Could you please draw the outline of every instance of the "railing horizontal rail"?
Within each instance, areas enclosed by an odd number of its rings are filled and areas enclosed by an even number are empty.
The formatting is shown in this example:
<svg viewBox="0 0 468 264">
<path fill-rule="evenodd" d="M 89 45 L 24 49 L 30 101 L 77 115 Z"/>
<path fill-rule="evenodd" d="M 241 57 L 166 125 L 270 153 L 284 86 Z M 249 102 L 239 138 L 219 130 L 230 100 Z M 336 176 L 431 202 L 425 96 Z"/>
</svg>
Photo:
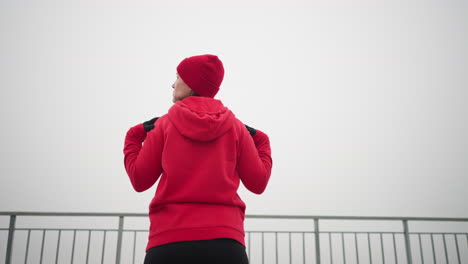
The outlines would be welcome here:
<svg viewBox="0 0 468 264">
<path fill-rule="evenodd" d="M 36 231 L 98 231 L 102 232 L 104 231 L 113 232 L 117 232 L 120 230 L 118 229 L 107 229 L 79 228 L 15 228 L 15 231 L 29 231 L 27 230 Z M 125 229 L 122 231 L 127 232 L 148 232 L 148 230 L 144 229 Z M 10 230 L 5 228 L 0 228 L 0 231 L 5 231 Z"/>
<path fill-rule="evenodd" d="M 253 219 L 257 218 L 264 219 L 307 219 L 314 220 L 312 219 L 329 220 L 369 220 L 388 221 L 386 220 L 393 221 L 400 221 L 404 220 L 411 221 L 433 221 L 456 222 L 464 222 L 468 221 L 468 218 L 439 217 L 391 217 L 369 216 L 321 216 L 293 215 L 246 215 L 246 218 L 250 218 Z"/>
<path fill-rule="evenodd" d="M 316 215 L 265 215 L 247 214 L 245 218 L 252 219 L 293 219 L 297 220 L 303 219 L 337 220 L 373 220 L 384 221 L 388 220 L 393 221 L 400 221 L 404 220 L 411 221 L 433 221 L 456 222 L 467 222 L 468 218 L 448 217 L 393 217 L 371 216 L 338 216 Z M 147 213 L 112 213 L 90 212 L 26 212 L 22 211 L 14 212 L 8 212 L 0 211 L 0 215 L 33 216 L 85 216 L 94 217 L 92 216 L 101 217 L 117 217 L 121 216 L 128 217 L 147 217 Z"/>
</svg>

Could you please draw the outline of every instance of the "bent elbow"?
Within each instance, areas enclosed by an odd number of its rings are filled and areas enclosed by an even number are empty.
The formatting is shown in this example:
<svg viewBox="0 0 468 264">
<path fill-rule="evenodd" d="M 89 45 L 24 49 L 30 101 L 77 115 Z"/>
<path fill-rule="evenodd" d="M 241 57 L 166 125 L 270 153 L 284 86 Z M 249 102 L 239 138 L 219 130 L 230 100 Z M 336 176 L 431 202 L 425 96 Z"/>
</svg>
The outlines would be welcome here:
<svg viewBox="0 0 468 264">
<path fill-rule="evenodd" d="M 263 193 L 266 189 L 269 179 L 268 175 L 266 175 L 260 180 L 258 179 L 254 182 L 249 183 L 251 184 L 244 184 L 248 190 L 255 194 L 259 195 Z"/>
<path fill-rule="evenodd" d="M 132 183 L 132 185 L 134 189 L 136 192 L 140 193 L 149 189 L 149 188 L 153 185 L 147 182 L 137 181 L 133 180 Z"/>
<path fill-rule="evenodd" d="M 140 180 L 136 180 L 140 178 L 139 177 L 135 177 L 135 174 L 134 177 L 130 178 L 133 188 L 136 192 L 140 193 L 144 191 L 145 191 L 151 187 L 151 184 L 149 187 L 148 184 Z"/>
<path fill-rule="evenodd" d="M 250 189 L 251 192 L 258 195 L 263 194 L 266 188 L 266 183 L 264 186 L 260 186 L 255 188 Z"/>
<path fill-rule="evenodd" d="M 143 191 L 147 190 L 147 188 L 143 188 L 142 186 L 133 185 L 134 190 L 139 193 L 143 192 Z"/>
</svg>

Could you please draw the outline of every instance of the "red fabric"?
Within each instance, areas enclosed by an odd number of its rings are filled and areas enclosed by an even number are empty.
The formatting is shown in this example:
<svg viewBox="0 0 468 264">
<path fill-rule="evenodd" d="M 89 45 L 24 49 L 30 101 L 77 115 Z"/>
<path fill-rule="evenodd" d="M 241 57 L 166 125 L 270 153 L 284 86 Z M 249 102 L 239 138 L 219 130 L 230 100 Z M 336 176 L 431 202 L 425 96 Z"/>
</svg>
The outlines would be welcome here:
<svg viewBox="0 0 468 264">
<path fill-rule="evenodd" d="M 157 120 L 154 129 L 146 134 L 142 124 L 134 126 L 127 132 L 124 149 L 124 163 L 130 180 L 137 193 L 147 190 L 159 179 L 156 193 L 149 206 L 150 231 L 147 249 L 162 244 L 180 241 L 199 240 L 218 238 L 232 238 L 244 244 L 244 230 L 245 204 L 237 194 L 237 190 L 241 181 L 247 189 L 260 195 L 266 188 L 271 173 L 272 163 L 269 139 L 266 134 L 258 130 L 255 136 L 251 136 L 246 128 L 222 102 L 212 98 L 192 96 L 176 103 L 170 108 L 168 113 Z"/>
<path fill-rule="evenodd" d="M 182 79 L 193 91 L 202 96 L 213 98 L 217 93 L 224 77 L 224 68 L 222 63 L 217 56 L 208 54 L 204 55 L 193 56 L 185 59 L 177 66 L 177 72 Z"/>
</svg>

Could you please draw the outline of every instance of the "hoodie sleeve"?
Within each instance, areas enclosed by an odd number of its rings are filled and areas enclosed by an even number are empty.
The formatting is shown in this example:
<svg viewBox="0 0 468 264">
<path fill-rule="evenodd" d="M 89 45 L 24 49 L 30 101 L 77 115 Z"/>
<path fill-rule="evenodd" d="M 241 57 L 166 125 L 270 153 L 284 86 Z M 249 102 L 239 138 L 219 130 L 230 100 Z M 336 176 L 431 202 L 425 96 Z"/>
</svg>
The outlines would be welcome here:
<svg viewBox="0 0 468 264">
<path fill-rule="evenodd" d="M 245 132 L 240 139 L 240 154 L 238 158 L 238 165 L 237 167 L 240 178 L 245 187 L 250 191 L 256 194 L 260 194 L 263 193 L 267 185 L 271 174 L 272 164 L 271 152 L 269 139 L 267 135 L 258 129 L 253 137 L 244 128 Z"/>
<path fill-rule="evenodd" d="M 136 192 L 141 192 L 147 190 L 157 181 L 162 172 L 161 160 L 163 145 L 163 137 L 161 128 L 159 126 L 147 133 L 144 129 L 144 125 L 140 124 L 129 129 L 126 135 L 124 146 L 124 165 L 132 185 Z"/>
</svg>

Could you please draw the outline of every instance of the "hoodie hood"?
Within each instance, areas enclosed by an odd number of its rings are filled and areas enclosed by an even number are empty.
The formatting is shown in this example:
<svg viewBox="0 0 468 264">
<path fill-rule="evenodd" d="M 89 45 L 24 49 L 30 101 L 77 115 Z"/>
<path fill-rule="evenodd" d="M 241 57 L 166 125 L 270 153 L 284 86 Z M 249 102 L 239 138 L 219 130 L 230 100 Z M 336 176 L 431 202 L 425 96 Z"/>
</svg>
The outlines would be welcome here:
<svg viewBox="0 0 468 264">
<path fill-rule="evenodd" d="M 169 110 L 168 114 L 169 118 L 181 135 L 196 141 L 211 141 L 221 136 L 231 129 L 233 125 L 234 115 L 228 108 L 223 105 L 221 101 L 213 98 L 191 96 L 175 103 Z"/>
</svg>

